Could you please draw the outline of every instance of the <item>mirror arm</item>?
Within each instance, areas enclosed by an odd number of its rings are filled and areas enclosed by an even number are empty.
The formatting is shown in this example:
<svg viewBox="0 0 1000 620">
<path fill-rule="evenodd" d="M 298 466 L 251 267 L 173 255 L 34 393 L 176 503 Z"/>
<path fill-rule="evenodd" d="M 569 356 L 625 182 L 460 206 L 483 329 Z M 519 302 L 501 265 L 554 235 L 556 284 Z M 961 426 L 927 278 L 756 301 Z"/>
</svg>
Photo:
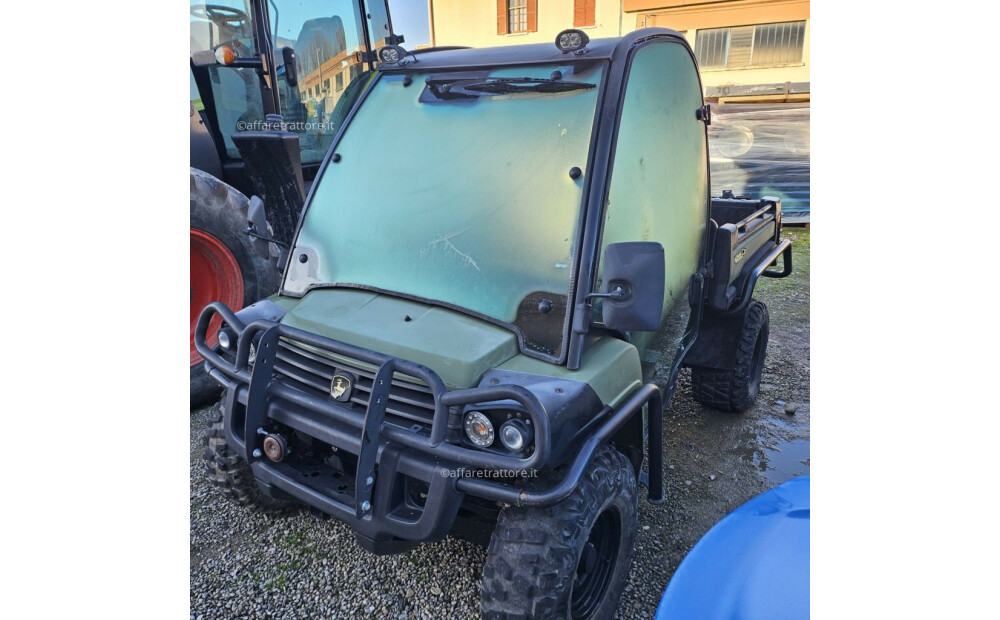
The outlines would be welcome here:
<svg viewBox="0 0 1000 620">
<path fill-rule="evenodd" d="M 602 298 L 608 298 L 617 301 L 625 301 L 630 295 L 629 291 L 621 286 L 617 286 L 613 291 L 606 293 L 591 293 L 587 295 L 585 299 Z"/>
<path fill-rule="evenodd" d="M 252 223 L 244 229 L 244 233 L 251 237 L 275 244 L 280 247 L 288 249 L 289 245 L 279 240 L 260 234 L 256 231 L 256 228 Z"/>
</svg>

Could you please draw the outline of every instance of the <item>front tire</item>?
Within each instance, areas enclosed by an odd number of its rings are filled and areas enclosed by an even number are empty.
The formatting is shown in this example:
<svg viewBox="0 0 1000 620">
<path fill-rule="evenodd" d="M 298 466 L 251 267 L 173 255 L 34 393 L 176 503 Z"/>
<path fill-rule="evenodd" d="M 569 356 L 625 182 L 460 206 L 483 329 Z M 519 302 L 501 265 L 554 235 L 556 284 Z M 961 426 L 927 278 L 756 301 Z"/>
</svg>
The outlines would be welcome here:
<svg viewBox="0 0 1000 620">
<path fill-rule="evenodd" d="M 638 518 L 638 485 L 632 465 L 626 457 L 610 445 L 595 453 L 578 486 L 568 498 L 549 508 L 507 507 L 501 511 L 490 544 L 484 569 L 481 605 L 483 617 L 489 620 L 521 618 L 601 619 L 613 617 L 623 591 L 633 555 Z"/>
<path fill-rule="evenodd" d="M 257 485 L 250 465 L 231 448 L 226 441 L 224 430 L 224 415 L 222 402 L 215 404 L 210 414 L 210 425 L 203 438 L 205 449 L 203 456 L 208 480 L 225 496 L 235 504 L 268 514 L 276 514 L 296 508 L 297 504 L 272 498 L 265 494 Z"/>
<path fill-rule="evenodd" d="M 692 394 L 695 400 L 707 407 L 719 410 L 733 412 L 744 412 L 752 406 L 759 392 L 769 334 L 769 317 L 766 305 L 760 301 L 752 300 L 746 312 L 737 348 L 736 355 L 732 367 L 723 370 L 700 367 L 692 367 Z"/>
</svg>

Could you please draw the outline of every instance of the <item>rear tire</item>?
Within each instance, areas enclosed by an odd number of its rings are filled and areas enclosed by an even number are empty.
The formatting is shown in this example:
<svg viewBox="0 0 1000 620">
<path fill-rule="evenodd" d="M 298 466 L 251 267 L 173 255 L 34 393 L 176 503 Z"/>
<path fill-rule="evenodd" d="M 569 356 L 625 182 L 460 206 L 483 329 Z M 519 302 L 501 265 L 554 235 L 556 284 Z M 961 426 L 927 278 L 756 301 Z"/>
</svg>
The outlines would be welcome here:
<svg viewBox="0 0 1000 620">
<path fill-rule="evenodd" d="M 208 480 L 225 496 L 235 504 L 268 514 L 280 513 L 299 507 L 296 503 L 274 499 L 266 495 L 257 485 L 249 464 L 232 449 L 226 441 L 224 430 L 224 414 L 221 402 L 215 405 L 210 414 L 210 425 L 203 438 L 206 447 L 203 455 Z"/>
<path fill-rule="evenodd" d="M 190 398 L 192 407 L 217 400 L 222 388 L 205 373 L 201 357 L 194 348 L 194 328 L 201 310 L 210 302 L 221 301 L 236 311 L 276 291 L 280 283 L 280 274 L 273 262 L 260 257 L 253 251 L 249 238 L 244 232 L 249 201 L 243 194 L 215 177 L 197 169 L 190 168 L 191 285 L 191 369 Z M 217 316 L 208 330 L 209 344 L 214 345 L 215 334 L 221 324 Z"/>
<path fill-rule="evenodd" d="M 752 406 L 759 392 L 769 333 L 769 317 L 766 305 L 760 301 L 752 300 L 746 312 L 733 365 L 730 369 L 719 369 L 700 367 L 692 367 L 692 395 L 696 401 L 709 408 L 732 412 L 744 412 Z"/>
<path fill-rule="evenodd" d="M 611 446 L 605 446 L 594 455 L 577 487 L 568 498 L 549 508 L 506 507 L 502 510 L 491 540 L 483 573 L 481 609 L 486 620 L 552 618 L 612 618 L 619 603 L 633 556 L 638 518 L 638 485 L 632 465 L 626 457 Z"/>
</svg>

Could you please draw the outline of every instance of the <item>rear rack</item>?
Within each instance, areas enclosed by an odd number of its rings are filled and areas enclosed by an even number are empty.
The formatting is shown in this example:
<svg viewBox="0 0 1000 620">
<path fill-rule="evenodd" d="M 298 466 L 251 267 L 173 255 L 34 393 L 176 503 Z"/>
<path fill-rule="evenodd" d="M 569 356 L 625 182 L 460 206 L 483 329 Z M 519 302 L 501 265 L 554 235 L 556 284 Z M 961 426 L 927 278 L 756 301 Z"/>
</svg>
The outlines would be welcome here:
<svg viewBox="0 0 1000 620">
<path fill-rule="evenodd" d="M 788 239 L 781 240 L 781 204 L 779 198 L 765 197 L 758 201 L 724 198 L 711 200 L 711 216 L 716 228 L 711 239 L 711 251 L 712 275 L 706 284 L 708 306 L 713 310 L 731 313 L 741 312 L 748 305 L 756 282 L 761 276 L 780 278 L 789 275 L 792 269 L 791 243 Z M 781 271 L 767 269 L 774 264 L 779 256 L 783 257 L 783 267 Z"/>
</svg>

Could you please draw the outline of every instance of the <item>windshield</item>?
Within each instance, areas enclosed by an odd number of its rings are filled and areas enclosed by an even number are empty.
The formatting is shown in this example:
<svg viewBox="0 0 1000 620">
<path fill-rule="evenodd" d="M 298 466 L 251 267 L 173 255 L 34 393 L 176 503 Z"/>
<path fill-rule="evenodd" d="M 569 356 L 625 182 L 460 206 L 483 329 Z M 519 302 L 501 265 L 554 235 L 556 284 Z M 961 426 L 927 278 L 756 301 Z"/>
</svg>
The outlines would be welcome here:
<svg viewBox="0 0 1000 620">
<path fill-rule="evenodd" d="M 518 327 L 524 347 L 544 357 L 558 358 L 562 353 L 568 295 L 580 214 L 586 166 L 603 64 L 509 67 L 488 71 L 455 73 L 441 72 L 382 75 L 333 151 L 336 155 L 317 184 L 301 228 L 284 287 L 287 293 L 300 294 L 316 285 L 349 284 L 371 287 L 446 303 Z"/>
</svg>

